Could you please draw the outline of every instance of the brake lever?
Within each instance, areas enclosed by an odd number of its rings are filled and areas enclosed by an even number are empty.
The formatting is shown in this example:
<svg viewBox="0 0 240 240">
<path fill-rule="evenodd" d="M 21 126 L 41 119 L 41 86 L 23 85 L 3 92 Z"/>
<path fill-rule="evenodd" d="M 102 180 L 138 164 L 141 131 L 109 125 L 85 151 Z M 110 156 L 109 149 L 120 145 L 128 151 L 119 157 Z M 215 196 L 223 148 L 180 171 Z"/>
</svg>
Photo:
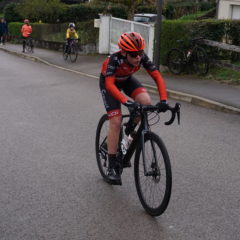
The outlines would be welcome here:
<svg viewBox="0 0 240 240">
<path fill-rule="evenodd" d="M 181 104 L 180 103 L 176 103 L 176 106 L 175 107 L 177 111 L 176 110 L 177 115 L 178 125 L 180 125 L 180 110 Z"/>
<path fill-rule="evenodd" d="M 171 116 L 170 120 L 164 123 L 166 125 L 170 125 L 174 122 L 176 114 L 175 116 L 175 114 L 174 109 L 168 109 L 170 110 L 172 115 Z"/>
<path fill-rule="evenodd" d="M 177 114 L 178 125 L 180 125 L 180 111 L 178 111 Z"/>
<path fill-rule="evenodd" d="M 172 115 L 170 120 L 166 122 L 165 121 L 165 125 L 169 125 L 173 123 L 175 119 L 177 113 L 178 124 L 180 124 L 180 106 L 182 106 L 178 103 L 176 103 L 175 107 L 171 109 L 168 110 L 170 110 Z"/>
</svg>

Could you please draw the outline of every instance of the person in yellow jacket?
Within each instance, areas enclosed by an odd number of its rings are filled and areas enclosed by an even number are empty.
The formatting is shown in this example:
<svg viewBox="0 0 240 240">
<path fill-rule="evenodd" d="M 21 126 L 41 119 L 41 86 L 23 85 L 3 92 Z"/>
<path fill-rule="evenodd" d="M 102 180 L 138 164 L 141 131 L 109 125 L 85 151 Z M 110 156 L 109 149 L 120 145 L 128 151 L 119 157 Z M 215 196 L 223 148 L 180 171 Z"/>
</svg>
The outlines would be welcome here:
<svg viewBox="0 0 240 240">
<path fill-rule="evenodd" d="M 22 36 L 23 42 L 23 51 L 21 52 L 25 52 L 26 40 L 26 39 L 30 38 L 30 36 L 32 32 L 32 28 L 29 23 L 29 21 L 30 20 L 26 19 L 24 20 L 24 24 L 21 29 Z M 32 42 L 31 43 L 32 45 Z"/>
<path fill-rule="evenodd" d="M 75 29 L 75 25 L 74 23 L 70 23 L 68 28 L 66 32 L 66 49 L 65 51 L 67 52 L 71 43 L 71 41 L 76 40 L 79 38 L 77 33 Z"/>
</svg>

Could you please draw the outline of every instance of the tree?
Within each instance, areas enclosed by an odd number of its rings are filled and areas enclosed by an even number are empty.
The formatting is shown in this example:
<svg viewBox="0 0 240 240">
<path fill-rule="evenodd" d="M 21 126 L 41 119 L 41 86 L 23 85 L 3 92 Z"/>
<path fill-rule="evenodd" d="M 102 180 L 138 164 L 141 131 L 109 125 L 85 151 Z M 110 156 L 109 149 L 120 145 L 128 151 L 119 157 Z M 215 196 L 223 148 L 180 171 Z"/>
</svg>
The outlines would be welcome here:
<svg viewBox="0 0 240 240">
<path fill-rule="evenodd" d="M 96 3 L 100 3 L 104 4 L 109 5 L 112 3 L 120 4 L 125 5 L 128 9 L 128 19 L 131 20 L 133 19 L 134 13 L 135 13 L 138 6 L 144 4 L 149 5 L 155 5 L 155 0 L 110 0 L 112 1 L 106 0 L 95 0 L 92 2 Z"/>
<path fill-rule="evenodd" d="M 16 9 L 17 7 L 17 3 L 10 3 L 6 5 L 4 9 L 4 16 L 7 22 L 14 22 L 21 21 L 22 19 L 20 15 L 18 13 Z"/>
<path fill-rule="evenodd" d="M 22 18 L 28 18 L 32 20 L 33 21 L 41 21 L 39 20 L 46 22 L 56 22 L 61 14 L 63 13 L 66 7 L 66 5 L 58 0 L 23 0 L 22 3 L 17 6 L 17 11 Z"/>
</svg>

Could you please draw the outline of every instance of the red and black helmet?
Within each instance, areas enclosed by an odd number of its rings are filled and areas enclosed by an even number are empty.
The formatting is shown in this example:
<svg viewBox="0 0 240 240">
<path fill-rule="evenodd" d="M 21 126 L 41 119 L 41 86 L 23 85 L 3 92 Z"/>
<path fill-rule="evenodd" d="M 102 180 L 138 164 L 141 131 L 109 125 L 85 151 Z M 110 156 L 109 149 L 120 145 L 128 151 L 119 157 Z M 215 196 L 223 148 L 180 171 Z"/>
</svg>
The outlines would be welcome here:
<svg viewBox="0 0 240 240">
<path fill-rule="evenodd" d="M 123 34 L 122 34 L 119 39 L 118 44 L 119 48 L 123 50 L 128 52 L 144 50 L 145 46 L 145 41 L 144 39 L 139 33 L 135 32 L 127 32 Z"/>
</svg>

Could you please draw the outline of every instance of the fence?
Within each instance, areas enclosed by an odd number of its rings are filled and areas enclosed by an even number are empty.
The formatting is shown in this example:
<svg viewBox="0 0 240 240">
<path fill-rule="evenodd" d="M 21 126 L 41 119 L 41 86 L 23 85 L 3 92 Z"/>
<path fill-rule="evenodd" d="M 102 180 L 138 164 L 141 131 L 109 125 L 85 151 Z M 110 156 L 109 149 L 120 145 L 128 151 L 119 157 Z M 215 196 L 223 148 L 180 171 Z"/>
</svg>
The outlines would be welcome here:
<svg viewBox="0 0 240 240">
<path fill-rule="evenodd" d="M 238 46 L 228 44 L 204 39 L 203 42 L 205 45 L 218 48 L 229 51 L 236 53 L 238 58 L 239 58 L 240 54 L 240 47 Z M 227 68 L 233 70 L 240 72 L 240 66 L 239 66 L 229 63 L 224 62 L 217 60 L 212 59 L 213 64 L 218 66 L 221 67 Z"/>
<path fill-rule="evenodd" d="M 146 43 L 145 51 L 151 60 L 153 57 L 154 33 L 154 26 L 149 24 L 144 24 L 126 20 L 112 17 L 113 16 L 105 15 L 100 15 L 100 19 L 99 21 L 95 21 L 95 27 L 99 27 L 100 28 L 99 35 L 99 53 L 102 54 L 110 54 L 114 52 L 119 50 L 117 43 L 119 38 L 122 33 L 127 32 L 134 32 L 132 31 L 138 32 L 142 35 L 146 42 Z"/>
</svg>

